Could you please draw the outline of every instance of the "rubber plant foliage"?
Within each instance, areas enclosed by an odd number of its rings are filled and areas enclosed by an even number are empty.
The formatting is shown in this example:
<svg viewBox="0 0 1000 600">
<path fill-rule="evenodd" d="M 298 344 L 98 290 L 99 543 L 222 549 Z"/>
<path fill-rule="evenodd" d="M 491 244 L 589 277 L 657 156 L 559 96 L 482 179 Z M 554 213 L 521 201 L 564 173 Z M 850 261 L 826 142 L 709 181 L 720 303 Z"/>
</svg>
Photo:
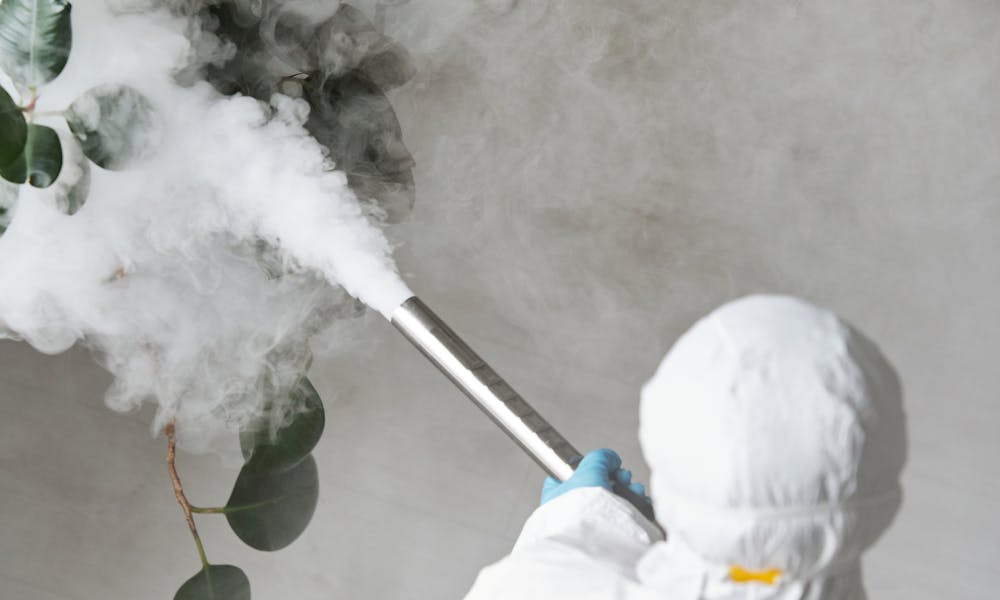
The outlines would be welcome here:
<svg viewBox="0 0 1000 600">
<path fill-rule="evenodd" d="M 327 20 L 313 23 L 271 1 L 248 3 L 220 0 L 200 3 L 197 17 L 236 50 L 227 62 L 177 74 L 180 84 L 205 79 L 224 95 L 243 94 L 267 101 L 275 92 L 302 98 L 311 106 L 307 130 L 326 149 L 333 164 L 346 172 L 349 184 L 375 221 L 386 224 L 402 221 L 414 206 L 413 160 L 402 141 L 400 125 L 384 92 L 407 82 L 415 73 L 407 51 L 379 31 L 360 10 L 345 3 Z M 66 128 L 38 124 L 35 104 L 43 87 L 62 73 L 72 49 L 71 3 L 64 0 L 1 0 L 0 5 L 0 68 L 12 83 L 12 89 L 0 88 L 0 236 L 14 218 L 19 186 L 47 187 L 57 185 L 57 208 L 72 216 L 86 203 L 91 163 L 106 170 L 124 169 L 153 150 L 157 120 L 152 102 L 135 89 L 112 80 L 89 90 L 57 114 Z M 238 538 L 256 550 L 275 551 L 290 545 L 307 528 L 317 504 L 319 488 L 317 468 L 312 452 L 324 430 L 325 416 L 322 399 L 304 373 L 290 389 L 276 391 L 258 419 L 240 431 L 239 439 L 245 461 L 225 505 L 201 508 L 188 502 L 175 465 L 176 432 L 172 423 L 166 426 L 168 472 L 202 565 L 176 592 L 174 600 L 247 600 L 251 596 L 249 578 L 235 565 L 210 563 L 195 523 L 195 515 L 222 515 Z M 274 278 L 282 275 L 273 262 L 274 250 L 261 241 L 259 262 Z M 364 307 L 348 297 L 342 310 L 330 317 L 344 318 L 360 314 Z M 65 160 L 79 165 L 72 182 L 61 179 Z M 288 68 L 276 74 L 275 59 Z"/>
<path fill-rule="evenodd" d="M 54 128 L 37 123 L 35 107 L 40 88 L 58 76 L 66 65 L 72 47 L 71 4 L 62 0 L 4 0 L 0 5 L 0 68 L 12 82 L 14 89 L 0 89 L 0 176 L 4 181 L 0 190 L 0 235 L 5 231 L 10 222 L 18 195 L 16 186 L 24 184 L 44 189 L 59 182 L 65 159 L 79 163 L 78 176 L 58 190 L 57 206 L 65 212 L 72 215 L 84 204 L 87 195 L 90 161 L 106 169 L 121 169 L 148 151 L 147 142 L 154 118 L 150 102 L 137 91 L 125 85 L 110 82 L 87 91 L 60 114 L 71 133 L 60 134 Z"/>
</svg>

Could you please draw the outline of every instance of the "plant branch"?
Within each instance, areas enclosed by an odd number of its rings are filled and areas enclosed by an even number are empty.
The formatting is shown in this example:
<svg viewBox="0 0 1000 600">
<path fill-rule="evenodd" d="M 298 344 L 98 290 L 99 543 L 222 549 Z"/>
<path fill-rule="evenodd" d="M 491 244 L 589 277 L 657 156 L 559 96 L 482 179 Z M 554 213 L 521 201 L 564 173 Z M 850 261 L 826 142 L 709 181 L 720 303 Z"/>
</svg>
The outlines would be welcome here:
<svg viewBox="0 0 1000 600">
<path fill-rule="evenodd" d="M 201 507 L 190 505 L 189 507 L 192 513 L 205 514 L 223 514 L 227 511 L 225 507 Z"/>
<path fill-rule="evenodd" d="M 273 505 L 282 501 L 285 496 L 276 496 L 278 497 L 250 504 L 243 505 L 216 507 L 201 507 L 190 505 L 190 509 L 192 513 L 205 514 L 229 514 Z"/>
<path fill-rule="evenodd" d="M 194 540 L 203 566 L 207 567 L 208 563 L 202 542 L 192 515 L 192 507 L 186 497 L 176 469 L 175 461 L 176 453 L 176 441 L 174 421 L 172 420 L 165 425 L 164 432 L 167 438 L 167 452 L 166 461 L 175 496 L 182 509 L 190 531 Z"/>
<path fill-rule="evenodd" d="M 31 88 L 30 95 L 30 101 L 26 104 L 19 107 L 22 112 L 27 113 L 29 118 L 32 117 L 39 97 L 36 93 L 34 88 Z"/>
</svg>

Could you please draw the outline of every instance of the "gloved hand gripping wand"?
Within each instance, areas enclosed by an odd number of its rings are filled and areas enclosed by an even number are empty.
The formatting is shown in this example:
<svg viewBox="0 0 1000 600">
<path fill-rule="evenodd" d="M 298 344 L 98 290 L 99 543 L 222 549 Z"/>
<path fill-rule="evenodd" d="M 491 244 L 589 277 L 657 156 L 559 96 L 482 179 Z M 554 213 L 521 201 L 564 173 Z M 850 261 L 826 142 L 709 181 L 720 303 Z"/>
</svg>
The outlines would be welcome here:
<svg viewBox="0 0 1000 600">
<path fill-rule="evenodd" d="M 563 482 L 570 477 L 582 455 L 519 395 L 446 324 L 415 296 L 402 303 L 391 315 L 391 322 L 409 340 L 551 476 Z M 614 483 L 613 491 L 636 507 L 646 518 L 655 523 L 653 511 L 648 502 L 624 486 Z"/>
</svg>

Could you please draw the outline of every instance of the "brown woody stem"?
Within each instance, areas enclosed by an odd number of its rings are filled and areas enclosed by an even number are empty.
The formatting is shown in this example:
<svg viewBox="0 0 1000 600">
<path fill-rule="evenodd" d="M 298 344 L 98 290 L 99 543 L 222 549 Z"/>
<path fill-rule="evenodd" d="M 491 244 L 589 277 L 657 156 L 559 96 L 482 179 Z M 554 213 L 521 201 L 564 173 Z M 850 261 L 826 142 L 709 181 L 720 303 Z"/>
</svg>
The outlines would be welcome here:
<svg viewBox="0 0 1000 600">
<path fill-rule="evenodd" d="M 176 440 L 174 423 L 171 419 L 163 429 L 167 439 L 167 452 L 166 461 L 175 496 L 182 509 L 190 531 L 195 542 L 202 565 L 208 567 L 208 563 L 202 542 L 192 515 L 192 506 L 187 499 L 178 475 L 175 464 L 176 450 Z"/>
</svg>

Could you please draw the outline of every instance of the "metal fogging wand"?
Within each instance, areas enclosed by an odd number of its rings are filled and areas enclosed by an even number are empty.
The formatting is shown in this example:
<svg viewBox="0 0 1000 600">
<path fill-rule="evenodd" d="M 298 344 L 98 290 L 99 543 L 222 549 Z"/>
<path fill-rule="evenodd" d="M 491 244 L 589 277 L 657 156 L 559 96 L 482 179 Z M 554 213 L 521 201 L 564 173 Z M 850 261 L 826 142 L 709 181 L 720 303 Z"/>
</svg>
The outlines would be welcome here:
<svg viewBox="0 0 1000 600">
<path fill-rule="evenodd" d="M 504 431 L 551 476 L 563 482 L 571 476 L 582 455 L 540 415 L 445 323 L 414 295 L 400 305 L 391 314 L 391 322 L 411 342 Z M 636 507 L 646 518 L 655 523 L 653 510 L 645 500 L 625 486 L 615 483 L 612 491 Z"/>
</svg>

